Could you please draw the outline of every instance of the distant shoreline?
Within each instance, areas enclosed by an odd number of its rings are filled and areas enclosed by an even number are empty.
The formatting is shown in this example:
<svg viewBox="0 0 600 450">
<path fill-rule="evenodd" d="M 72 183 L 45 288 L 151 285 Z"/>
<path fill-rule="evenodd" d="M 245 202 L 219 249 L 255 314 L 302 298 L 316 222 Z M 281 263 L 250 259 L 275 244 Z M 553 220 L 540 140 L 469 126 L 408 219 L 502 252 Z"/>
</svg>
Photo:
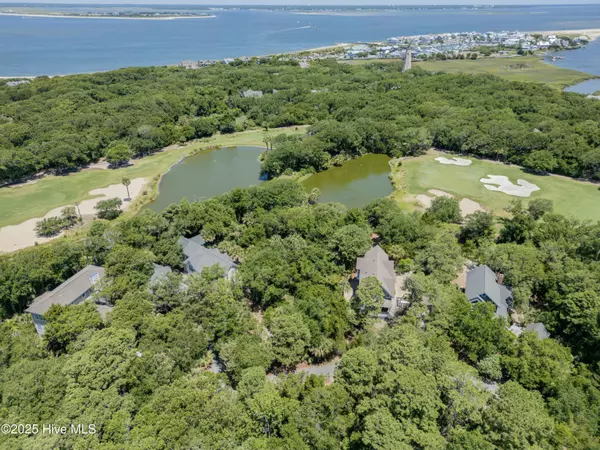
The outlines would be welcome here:
<svg viewBox="0 0 600 450">
<path fill-rule="evenodd" d="M 2 12 L 0 16 L 26 17 L 47 18 L 74 19 L 96 19 L 119 20 L 169 20 L 192 19 L 207 19 L 216 17 L 215 15 L 193 16 L 177 16 L 155 17 L 136 17 L 104 16 L 96 16 L 92 15 L 88 16 L 78 15 L 45 14 L 23 13 L 6 13 Z"/>
<path fill-rule="evenodd" d="M 317 16 L 331 16 L 354 17 L 361 17 L 376 16 L 389 13 L 395 13 L 401 11 L 389 10 L 383 10 L 379 11 L 318 11 L 312 12 L 296 11 L 292 11 L 292 14 L 300 15 Z"/>
<path fill-rule="evenodd" d="M 590 42 L 600 39 L 600 28 L 598 29 L 568 30 L 546 31 L 528 31 L 527 34 L 560 35 L 568 34 L 571 35 L 586 35 L 590 40 Z M 265 56 L 273 56 L 289 54 L 295 54 L 320 51 L 338 48 L 347 47 L 354 44 L 350 43 L 339 43 L 310 49 L 303 49 L 295 51 L 274 53 Z M 120 69 L 116 68 L 107 70 L 78 73 L 74 73 L 54 75 L 49 75 L 49 77 L 59 77 L 75 75 L 87 75 L 95 73 L 102 73 Z M 47 75 L 27 76 L 0 76 L 0 80 L 9 79 L 26 79 L 30 80 Z M 217 16 L 200 16 L 195 18 L 209 18 Z M 148 20 L 171 20 L 167 18 L 163 19 L 145 19 Z M 0 13 L 0 15 L 16 15 L 14 14 Z M 164 65 L 153 65 L 147 67 L 158 67 Z M 112 19 L 109 17 L 95 17 L 100 18 Z M 48 16 L 51 17 L 66 17 L 64 16 Z M 127 19 L 135 20 L 135 18 L 120 18 Z M 75 16 L 75 18 L 87 18 L 83 17 Z M 382 42 L 371 42 L 380 44 Z M 404 37 L 412 37 L 410 36 L 401 36 Z"/>
<path fill-rule="evenodd" d="M 594 41 L 600 38 L 600 29 L 581 29 L 577 30 L 562 30 L 540 31 L 530 31 L 524 32 L 530 34 L 558 35 L 558 36 L 567 34 L 568 35 L 582 35 L 588 37 L 590 41 Z"/>
</svg>

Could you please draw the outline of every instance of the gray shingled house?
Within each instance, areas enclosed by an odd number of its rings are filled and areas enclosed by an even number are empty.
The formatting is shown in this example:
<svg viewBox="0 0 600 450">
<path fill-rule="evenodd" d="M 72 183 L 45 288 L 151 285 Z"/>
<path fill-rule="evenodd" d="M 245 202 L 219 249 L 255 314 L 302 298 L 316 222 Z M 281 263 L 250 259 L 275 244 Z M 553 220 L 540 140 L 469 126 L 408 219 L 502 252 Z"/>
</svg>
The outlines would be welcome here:
<svg viewBox="0 0 600 450">
<path fill-rule="evenodd" d="M 539 322 L 535 323 L 533 323 L 526 326 L 525 330 L 528 331 L 534 332 L 540 340 L 546 339 L 550 337 L 550 334 L 543 323 Z"/>
<path fill-rule="evenodd" d="M 356 267 L 356 272 L 358 283 L 362 279 L 372 276 L 376 277 L 380 282 L 384 295 L 384 303 L 382 307 L 382 311 L 383 315 L 392 315 L 395 311 L 402 299 L 397 299 L 396 294 L 396 275 L 394 267 L 394 263 L 383 249 L 378 245 L 369 250 L 364 257 L 357 258 Z"/>
<path fill-rule="evenodd" d="M 172 268 L 168 266 L 164 266 L 153 263 L 153 273 L 149 281 L 150 284 L 154 283 L 158 281 L 167 275 L 167 274 L 172 272 Z"/>
<path fill-rule="evenodd" d="M 63 306 L 75 305 L 90 297 L 95 285 L 104 277 L 104 268 L 92 265 L 88 265 L 83 269 L 50 292 L 46 292 L 34 300 L 34 302 L 24 311 L 31 314 L 37 333 L 43 335 L 46 322 L 42 316 L 49 310 L 52 305 L 57 304 Z M 98 307 L 101 314 L 106 311 L 101 311 Z"/>
<path fill-rule="evenodd" d="M 541 340 L 549 338 L 550 334 L 543 323 L 539 322 L 535 323 L 531 323 L 524 328 L 515 324 L 514 324 L 508 329 L 518 337 L 525 331 L 529 331 L 535 333 L 537 337 Z"/>
<path fill-rule="evenodd" d="M 232 277 L 236 271 L 238 266 L 227 254 L 221 252 L 217 249 L 209 249 L 204 246 L 205 242 L 202 236 L 198 235 L 192 238 L 180 237 L 179 242 L 182 246 L 185 257 L 184 264 L 184 269 L 186 273 L 200 272 L 205 268 L 217 264 L 225 270 L 228 278 Z"/>
<path fill-rule="evenodd" d="M 470 303 L 476 303 L 485 301 L 493 303 L 496 308 L 496 315 L 503 317 L 508 318 L 508 312 L 509 306 L 512 301 L 512 292 L 509 288 L 498 282 L 498 278 L 494 272 L 486 265 L 482 265 L 471 270 L 467 273 L 466 282 L 465 293 Z"/>
</svg>

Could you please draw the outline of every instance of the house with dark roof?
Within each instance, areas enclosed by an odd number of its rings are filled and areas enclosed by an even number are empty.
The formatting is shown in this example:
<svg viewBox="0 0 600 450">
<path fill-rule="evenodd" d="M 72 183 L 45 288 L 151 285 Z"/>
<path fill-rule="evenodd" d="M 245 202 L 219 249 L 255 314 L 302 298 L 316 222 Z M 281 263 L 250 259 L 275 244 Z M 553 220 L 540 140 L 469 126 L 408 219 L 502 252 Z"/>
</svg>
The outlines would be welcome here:
<svg viewBox="0 0 600 450">
<path fill-rule="evenodd" d="M 37 333 L 43 335 L 46 322 L 42 316 L 49 310 L 51 306 L 57 304 L 63 306 L 75 305 L 82 302 L 89 297 L 93 291 L 95 286 L 104 276 L 105 270 L 101 267 L 89 265 L 83 269 L 50 292 L 46 292 L 35 299 L 34 302 L 24 311 L 31 314 Z M 105 308 L 98 308 L 101 314 L 106 313 Z"/>
<path fill-rule="evenodd" d="M 376 277 L 380 283 L 384 294 L 384 303 L 382 307 L 382 315 L 387 316 L 391 315 L 395 312 L 396 308 L 404 303 L 401 298 L 396 297 L 396 275 L 393 261 L 389 259 L 387 254 L 378 244 L 367 252 L 364 257 L 357 258 L 356 267 L 356 277 L 358 284 L 354 287 L 358 287 L 360 280 L 372 276 Z"/>
<path fill-rule="evenodd" d="M 209 249 L 204 246 L 205 242 L 201 235 L 190 238 L 180 237 L 179 242 L 182 246 L 185 258 L 184 263 L 184 269 L 186 273 L 201 272 L 204 268 L 213 266 L 216 264 L 223 268 L 228 278 L 232 278 L 237 270 L 237 264 L 226 254 L 216 249 Z"/>
<path fill-rule="evenodd" d="M 465 293 L 469 302 L 474 304 L 480 302 L 489 302 L 495 305 L 497 316 L 508 318 L 508 313 L 509 307 L 512 302 L 512 291 L 500 282 L 497 275 L 486 265 L 481 265 L 467 272 L 466 281 Z"/>
</svg>

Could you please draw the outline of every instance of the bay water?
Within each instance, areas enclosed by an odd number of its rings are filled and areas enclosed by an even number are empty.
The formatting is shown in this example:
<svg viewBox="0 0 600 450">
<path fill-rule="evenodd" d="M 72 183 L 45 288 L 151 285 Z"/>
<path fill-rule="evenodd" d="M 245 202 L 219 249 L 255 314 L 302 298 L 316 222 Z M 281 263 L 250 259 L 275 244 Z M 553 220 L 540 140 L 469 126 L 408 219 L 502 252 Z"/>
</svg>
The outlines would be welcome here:
<svg viewBox="0 0 600 450">
<path fill-rule="evenodd" d="M 428 7 L 359 14 L 300 14 L 279 9 L 220 9 L 208 11 L 216 18 L 204 19 L 151 20 L 133 20 L 0 16 L 0 76 L 31 76 L 94 72 L 125 67 L 176 64 L 182 60 L 221 59 L 231 57 L 262 55 L 312 48 L 343 42 L 378 41 L 392 36 L 467 31 L 489 31 L 512 30 L 531 31 L 600 28 L 600 5 L 506 6 L 492 8 L 454 7 Z M 600 59 L 588 60 L 587 72 L 600 74 Z M 0 10 L 10 9 L 9 5 L 2 4 Z M 164 6 L 165 11 L 173 10 L 175 6 Z M 570 58 L 563 63 L 569 64 Z"/>
</svg>

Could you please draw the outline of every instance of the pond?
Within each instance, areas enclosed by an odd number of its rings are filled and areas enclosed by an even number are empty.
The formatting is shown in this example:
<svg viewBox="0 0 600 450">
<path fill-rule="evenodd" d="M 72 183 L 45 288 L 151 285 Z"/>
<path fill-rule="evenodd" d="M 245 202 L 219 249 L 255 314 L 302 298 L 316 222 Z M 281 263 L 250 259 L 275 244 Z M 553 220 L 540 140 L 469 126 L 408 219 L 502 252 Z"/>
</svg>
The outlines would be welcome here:
<svg viewBox="0 0 600 450">
<path fill-rule="evenodd" d="M 369 154 L 359 158 L 349 161 L 338 167 L 333 167 L 325 171 L 313 175 L 303 183 L 308 192 L 317 187 L 322 192 L 318 202 L 338 202 L 350 207 L 361 207 L 378 198 L 386 197 L 393 191 L 393 187 L 388 177 L 390 169 L 388 156 L 377 154 Z"/>
<path fill-rule="evenodd" d="M 176 164 L 164 175 L 159 185 L 159 193 L 155 201 L 147 206 L 153 210 L 160 212 L 173 203 L 177 203 L 186 196 L 190 201 L 207 199 L 230 191 L 236 188 L 242 188 L 260 184 L 260 168 L 259 155 L 266 149 L 259 147 L 235 147 L 218 149 L 203 152 L 187 157 Z"/>
<path fill-rule="evenodd" d="M 591 79 L 565 88 L 565 92 L 574 92 L 588 95 L 593 94 L 600 91 L 600 79 Z"/>
<path fill-rule="evenodd" d="M 163 177 L 159 185 L 159 193 L 155 201 L 146 206 L 156 212 L 160 212 L 173 203 L 178 203 L 184 197 L 191 201 L 207 199 L 236 189 L 261 184 L 259 155 L 265 150 L 260 147 L 236 147 L 218 149 L 189 156 L 173 166 Z M 309 193 L 315 186 L 321 190 L 320 202 L 338 202 L 350 207 L 361 207 L 375 199 L 389 195 L 393 189 L 388 177 L 390 171 L 389 162 L 390 158 L 384 155 L 369 154 L 312 176 L 303 183 Z"/>
</svg>

